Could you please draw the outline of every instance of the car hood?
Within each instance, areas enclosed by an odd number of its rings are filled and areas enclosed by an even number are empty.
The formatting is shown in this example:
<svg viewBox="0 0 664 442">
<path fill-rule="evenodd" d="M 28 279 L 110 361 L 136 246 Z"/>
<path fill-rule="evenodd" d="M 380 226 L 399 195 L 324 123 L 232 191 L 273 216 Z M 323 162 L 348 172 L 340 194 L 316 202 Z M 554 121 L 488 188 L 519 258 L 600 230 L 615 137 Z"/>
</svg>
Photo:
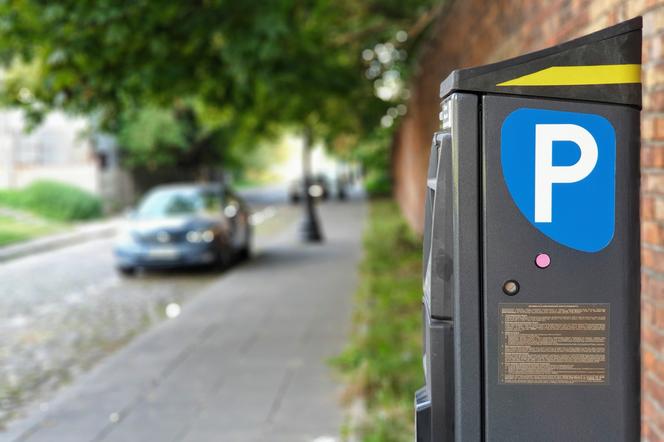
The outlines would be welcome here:
<svg viewBox="0 0 664 442">
<path fill-rule="evenodd" d="M 168 218 L 142 219 L 130 220 L 127 225 L 127 229 L 140 234 L 144 234 L 160 230 L 171 231 L 185 231 L 209 228 L 220 221 L 211 217 L 198 216 L 196 217 L 174 217 Z"/>
</svg>

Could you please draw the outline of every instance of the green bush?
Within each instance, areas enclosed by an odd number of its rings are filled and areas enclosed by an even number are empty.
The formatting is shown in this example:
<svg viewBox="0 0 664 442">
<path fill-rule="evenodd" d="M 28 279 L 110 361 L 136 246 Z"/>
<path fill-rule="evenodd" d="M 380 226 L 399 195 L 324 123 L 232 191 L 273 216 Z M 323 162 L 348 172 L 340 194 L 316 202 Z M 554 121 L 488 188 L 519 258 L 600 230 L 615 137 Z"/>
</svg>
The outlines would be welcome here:
<svg viewBox="0 0 664 442">
<path fill-rule="evenodd" d="M 365 189 L 370 197 L 382 197 L 389 196 L 392 191 L 392 182 L 389 173 L 384 170 L 370 170 L 367 174 L 365 180 Z"/>
<path fill-rule="evenodd" d="M 98 197 L 76 187 L 55 181 L 44 181 L 35 182 L 24 189 L 0 192 L 0 205 L 16 208 L 28 211 L 45 218 L 61 221 L 87 220 L 97 218 L 102 215 L 102 206 L 101 201 Z"/>
<path fill-rule="evenodd" d="M 364 237 L 364 258 L 361 268 L 361 281 L 356 297 L 356 305 L 354 315 L 354 329 L 346 349 L 333 361 L 347 380 L 347 399 L 362 398 L 366 402 L 368 419 L 355 429 L 364 442 L 413 441 L 413 394 L 424 383 L 421 362 L 421 242 L 399 214 L 399 208 L 392 202 L 381 200 L 372 202 L 370 210 L 370 221 Z"/>
</svg>

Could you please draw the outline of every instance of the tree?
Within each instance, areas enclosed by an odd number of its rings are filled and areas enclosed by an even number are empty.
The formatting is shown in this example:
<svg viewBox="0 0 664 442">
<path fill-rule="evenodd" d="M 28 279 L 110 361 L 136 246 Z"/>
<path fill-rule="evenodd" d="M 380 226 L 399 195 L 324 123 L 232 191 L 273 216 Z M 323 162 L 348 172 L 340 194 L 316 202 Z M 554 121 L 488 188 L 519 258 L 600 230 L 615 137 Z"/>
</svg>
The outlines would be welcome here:
<svg viewBox="0 0 664 442">
<path fill-rule="evenodd" d="M 179 102 L 196 102 L 197 119 L 205 120 L 210 132 L 222 135 L 229 141 L 243 140 L 247 145 L 283 126 L 306 134 L 305 140 L 323 139 L 332 144 L 341 139 L 356 141 L 372 132 L 392 104 L 375 95 L 377 83 L 383 81 L 362 51 L 381 42 L 392 41 L 399 30 L 411 39 L 397 49 L 391 42 L 390 53 L 402 55 L 389 58 L 391 79 L 406 72 L 405 64 L 398 66 L 394 58 L 405 58 L 400 51 L 411 50 L 416 37 L 440 6 L 436 0 L 270 0 L 270 1 L 207 0 L 173 2 L 168 0 L 5 0 L 0 2 L 0 63 L 21 72 L 3 81 L 2 97 L 5 103 L 22 107 L 36 121 L 53 107 L 76 113 L 95 114 L 103 129 L 118 133 L 124 121 L 139 109 L 177 109 Z"/>
<path fill-rule="evenodd" d="M 362 50 L 393 38 L 397 31 L 411 28 L 436 9 L 434 0 L 308 0 L 274 0 L 263 2 L 227 0 L 207 0 L 176 2 L 166 0 L 96 1 L 61 0 L 57 2 L 41 0 L 4 0 L 0 5 L 0 62 L 20 67 L 19 75 L 6 79 L 3 86 L 5 103 L 23 106 L 35 117 L 52 108 L 62 108 L 76 113 L 98 114 L 105 127 L 115 129 L 124 113 L 147 105 L 168 108 L 185 99 L 195 99 L 227 122 L 240 115 L 250 113 L 256 123 L 254 129 L 263 130 L 274 124 L 312 125 L 317 136 L 336 135 L 342 132 L 358 134 L 375 127 L 388 106 L 374 95 L 373 85 L 363 75 L 365 66 L 360 56 Z"/>
</svg>

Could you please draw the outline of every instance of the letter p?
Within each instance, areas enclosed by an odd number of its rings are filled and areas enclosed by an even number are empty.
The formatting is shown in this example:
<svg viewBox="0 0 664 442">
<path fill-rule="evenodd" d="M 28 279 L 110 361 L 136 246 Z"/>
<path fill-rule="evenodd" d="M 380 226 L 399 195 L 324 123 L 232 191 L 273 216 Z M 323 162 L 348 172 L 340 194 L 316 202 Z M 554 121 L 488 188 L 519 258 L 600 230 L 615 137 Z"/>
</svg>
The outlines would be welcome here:
<svg viewBox="0 0 664 442">
<path fill-rule="evenodd" d="M 535 124 L 536 133 L 535 142 L 535 189 L 534 222 L 539 223 L 552 223 L 552 194 L 553 184 L 562 183 L 572 183 L 580 181 L 589 175 L 595 167 L 598 159 L 598 148 L 594 137 L 583 127 L 572 124 Z M 554 141 L 564 141 L 576 143 L 580 150 L 580 157 L 576 163 L 568 166 L 553 166 L 553 145 Z"/>
</svg>

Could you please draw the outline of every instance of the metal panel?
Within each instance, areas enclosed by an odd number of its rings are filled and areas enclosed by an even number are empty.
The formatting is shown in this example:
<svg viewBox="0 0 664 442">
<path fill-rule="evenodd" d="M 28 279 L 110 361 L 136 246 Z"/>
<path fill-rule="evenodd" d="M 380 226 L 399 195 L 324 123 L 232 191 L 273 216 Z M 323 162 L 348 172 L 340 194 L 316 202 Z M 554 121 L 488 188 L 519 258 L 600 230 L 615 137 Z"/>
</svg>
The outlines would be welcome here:
<svg viewBox="0 0 664 442">
<path fill-rule="evenodd" d="M 485 402 L 486 441 L 589 441 L 639 441 L 639 435 L 639 212 L 639 110 L 624 106 L 487 95 L 483 97 L 482 151 L 483 155 L 483 262 Z M 528 222 L 516 206 L 506 186 L 501 166 L 501 124 L 511 112 L 522 107 L 596 114 L 608 119 L 616 131 L 615 234 L 610 244 L 600 252 L 590 253 L 573 250 L 547 237 Z M 608 381 L 602 385 L 508 384 L 500 383 L 501 333 L 500 303 L 583 303 L 608 304 L 610 308 L 609 323 Z M 551 267 L 539 270 L 534 264 L 535 254 L 545 250 L 551 257 Z M 506 296 L 502 289 L 503 283 L 510 279 L 518 280 L 521 290 L 516 296 Z"/>
<path fill-rule="evenodd" d="M 427 393 L 426 388 L 422 388 L 415 393 L 415 416 L 416 442 L 432 442 L 431 435 L 431 404 Z"/>
<path fill-rule="evenodd" d="M 479 196 L 479 114 L 478 97 L 471 94 L 454 94 L 446 102 L 447 118 L 443 130 L 435 134 L 430 157 L 424 248 L 424 361 L 427 397 L 431 404 L 432 440 L 480 441 L 482 412 L 481 401 L 480 285 Z M 452 376 L 456 372 L 464 376 Z"/>
<path fill-rule="evenodd" d="M 440 85 L 440 98 L 458 91 L 503 94 L 560 99 L 580 100 L 641 106 L 641 86 L 638 82 L 608 83 L 603 79 L 576 84 L 572 86 L 566 85 L 563 77 L 560 85 L 551 85 L 507 86 L 501 83 L 546 69 L 553 67 L 585 66 L 592 67 L 607 65 L 641 64 L 641 39 L 642 17 L 636 17 L 630 20 L 568 42 L 542 50 L 492 64 L 453 71 Z"/>
<path fill-rule="evenodd" d="M 451 319 L 453 314 L 453 294 L 455 290 L 455 282 L 453 277 L 455 252 L 458 248 L 458 242 L 454 229 L 455 225 L 454 216 L 458 216 L 456 209 L 456 198 L 453 172 L 455 168 L 453 156 L 451 135 L 449 131 L 435 134 L 435 147 L 438 151 L 436 168 L 437 172 L 430 182 L 429 189 L 434 188 L 431 220 L 424 223 L 431 226 L 431 245 L 428 260 L 427 272 L 425 274 L 425 294 L 430 302 L 430 308 L 432 317 L 440 319 Z"/>
<path fill-rule="evenodd" d="M 426 325 L 425 358 L 425 369 L 427 374 L 427 392 L 431 406 L 431 430 L 432 440 L 438 442 L 452 442 L 454 438 L 454 403 L 455 399 L 454 386 L 453 334 L 451 322 L 432 319 L 427 319 Z"/>
<path fill-rule="evenodd" d="M 481 436 L 481 390 L 480 301 L 481 297 L 480 280 L 480 192 L 479 101 L 477 96 L 470 94 L 453 94 L 449 99 L 450 108 L 452 151 L 454 194 L 454 206 L 453 225 L 455 244 L 453 259 L 454 303 L 454 366 L 455 372 L 464 374 L 455 378 L 455 438 L 456 442 L 467 441 L 479 441 Z"/>
</svg>

